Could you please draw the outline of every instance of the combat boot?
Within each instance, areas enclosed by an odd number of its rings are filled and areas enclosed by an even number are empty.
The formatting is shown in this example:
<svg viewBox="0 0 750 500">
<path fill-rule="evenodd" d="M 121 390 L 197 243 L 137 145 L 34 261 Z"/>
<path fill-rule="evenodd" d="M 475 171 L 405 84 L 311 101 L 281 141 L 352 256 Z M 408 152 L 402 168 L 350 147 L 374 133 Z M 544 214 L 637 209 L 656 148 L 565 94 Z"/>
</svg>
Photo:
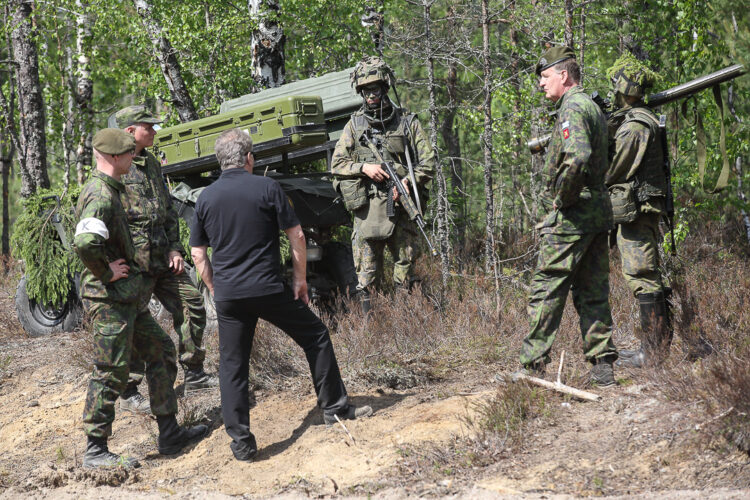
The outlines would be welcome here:
<svg viewBox="0 0 750 500">
<path fill-rule="evenodd" d="M 597 359 L 591 369 L 589 379 L 590 384 L 599 387 L 609 387 L 615 385 L 616 383 L 614 376 L 612 360 L 608 357 Z"/>
<path fill-rule="evenodd" d="M 362 312 L 365 317 L 369 317 L 372 308 L 371 305 L 371 297 L 369 291 L 366 289 L 362 289 L 357 292 L 357 294 L 360 304 Z"/>
<path fill-rule="evenodd" d="M 338 416 L 339 420 L 352 420 L 365 417 L 370 417 L 373 413 L 371 406 L 362 406 L 358 407 L 350 404 L 347 409 L 337 414 L 324 412 L 324 422 L 328 427 L 337 423 L 336 416 Z"/>
<path fill-rule="evenodd" d="M 217 376 L 206 373 L 202 367 L 192 368 L 184 367 L 184 388 L 186 392 L 196 390 L 214 388 L 219 386 L 219 380 Z"/>
<path fill-rule="evenodd" d="M 519 379 L 519 375 L 529 376 L 541 379 L 544 379 L 546 370 L 546 364 L 542 361 L 538 361 L 528 365 L 524 365 L 518 370 L 511 375 L 511 379 L 515 381 Z"/>
<path fill-rule="evenodd" d="M 149 402 L 145 397 L 138 392 L 137 388 L 132 389 L 125 389 L 127 390 L 120 395 L 120 409 L 125 411 L 136 412 L 146 414 L 150 414 L 151 410 Z"/>
<path fill-rule="evenodd" d="M 107 445 L 107 438 L 99 438 L 89 436 L 87 442 L 87 448 L 83 458 L 83 467 L 88 468 L 113 467 L 121 466 L 125 468 L 136 468 L 141 466 L 136 459 L 130 457 L 126 457 L 110 452 Z"/>
<path fill-rule="evenodd" d="M 629 350 L 620 351 L 617 366 L 624 367 L 641 368 L 647 364 L 660 364 L 668 356 L 673 334 L 672 325 L 664 292 L 660 291 L 651 293 L 639 294 L 638 298 L 640 307 L 640 319 L 642 334 L 641 348 L 635 351 Z"/>
<path fill-rule="evenodd" d="M 208 429 L 207 425 L 200 424 L 190 427 L 183 427 L 178 425 L 174 414 L 167 416 L 157 416 L 157 421 L 159 429 L 158 446 L 159 453 L 165 455 L 172 455 L 177 453 L 190 443 L 201 439 L 207 435 Z"/>
</svg>

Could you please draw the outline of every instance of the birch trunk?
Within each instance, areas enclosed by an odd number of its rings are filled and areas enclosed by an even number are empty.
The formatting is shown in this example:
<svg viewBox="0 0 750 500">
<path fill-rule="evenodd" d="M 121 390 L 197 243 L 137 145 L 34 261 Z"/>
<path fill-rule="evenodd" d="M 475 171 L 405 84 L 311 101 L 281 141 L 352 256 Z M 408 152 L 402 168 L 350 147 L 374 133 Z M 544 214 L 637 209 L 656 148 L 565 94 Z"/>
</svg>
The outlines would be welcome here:
<svg viewBox="0 0 750 500">
<path fill-rule="evenodd" d="M 425 42 L 427 57 L 427 63 L 430 120 L 430 143 L 436 155 L 437 210 L 438 237 L 440 249 L 442 290 L 445 291 L 447 287 L 450 269 L 450 245 L 449 236 L 447 187 L 437 142 L 438 114 L 436 99 L 436 87 L 434 71 L 434 62 L 431 29 L 431 7 L 434 0 L 423 0 L 423 14 L 425 29 Z"/>
<path fill-rule="evenodd" d="M 481 21 L 483 40 L 483 90 L 484 100 L 483 104 L 484 118 L 484 128 L 481 138 L 483 151 L 484 169 L 485 218 L 486 219 L 485 238 L 485 248 L 486 268 L 488 272 L 495 272 L 494 241 L 494 207 L 492 161 L 492 129 L 491 90 L 491 74 L 490 53 L 488 0 L 482 0 L 481 9 Z"/>
<path fill-rule="evenodd" d="M 133 0 L 136 10 L 142 21 L 147 34 L 152 44 L 154 55 L 158 61 L 170 92 L 171 100 L 177 111 L 181 122 L 193 121 L 199 118 L 189 92 L 182 76 L 182 71 L 174 49 L 165 34 L 162 26 L 154 16 L 151 5 L 147 0 Z"/>
<path fill-rule="evenodd" d="M 375 0 L 365 6 L 365 13 L 361 18 L 362 25 L 370 27 L 370 35 L 377 54 L 382 57 L 383 56 L 384 28 L 384 0 Z"/>
<path fill-rule="evenodd" d="M 21 145 L 23 149 L 21 169 L 22 184 L 20 193 L 22 197 L 27 197 L 35 193 L 38 189 L 51 187 L 47 171 L 44 105 L 39 77 L 37 48 L 34 40 L 37 35 L 31 21 L 31 3 L 23 0 L 12 0 L 12 27 L 11 38 L 14 59 L 17 66 L 18 99 L 20 119 Z"/>
<path fill-rule="evenodd" d="M 76 49 L 76 72 L 75 101 L 78 118 L 78 126 L 76 156 L 76 178 L 79 185 L 85 183 L 85 173 L 84 168 L 92 164 L 92 142 L 94 118 L 92 100 L 93 102 L 93 83 L 90 65 L 92 45 L 92 26 L 94 21 L 90 13 L 90 2 L 86 0 L 76 0 L 76 22 L 77 26 Z"/>
<path fill-rule="evenodd" d="M 257 24 L 251 39 L 251 51 L 253 60 L 254 76 L 257 83 L 263 87 L 268 88 L 278 87 L 285 82 L 285 54 L 284 50 L 286 38 L 279 18 L 280 6 L 278 0 L 248 0 L 248 8 L 251 19 Z"/>
</svg>

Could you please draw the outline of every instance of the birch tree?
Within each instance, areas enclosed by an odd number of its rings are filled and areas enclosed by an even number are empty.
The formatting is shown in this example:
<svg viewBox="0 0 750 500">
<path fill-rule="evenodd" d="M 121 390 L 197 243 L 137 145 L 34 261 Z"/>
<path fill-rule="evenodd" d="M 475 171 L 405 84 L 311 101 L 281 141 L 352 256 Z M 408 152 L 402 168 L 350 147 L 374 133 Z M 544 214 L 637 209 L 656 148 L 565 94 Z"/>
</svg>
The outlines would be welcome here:
<svg viewBox="0 0 750 500">
<path fill-rule="evenodd" d="M 32 3 L 27 0 L 12 0 L 12 24 L 11 39 L 14 60 L 17 67 L 18 100 L 20 119 L 20 135 L 22 152 L 21 175 L 22 179 L 21 196 L 27 197 L 35 193 L 38 189 L 51 187 L 47 170 L 44 102 L 39 77 L 39 67 L 38 54 L 35 39 L 39 36 L 31 23 Z"/>
<path fill-rule="evenodd" d="M 137 11 L 152 45 L 153 55 L 158 61 L 171 96 L 171 101 L 178 113 L 181 123 L 199 119 L 192 99 L 182 75 L 182 71 L 175 51 L 166 35 L 162 26 L 154 15 L 151 4 L 146 0 L 133 0 Z"/>
<path fill-rule="evenodd" d="M 256 24 L 251 37 L 251 52 L 253 61 L 254 75 L 256 82 L 262 87 L 269 88 L 281 86 L 285 81 L 285 55 L 284 51 L 286 39 L 283 29 L 280 23 L 280 6 L 278 0 L 248 0 L 248 8 L 251 20 Z"/>
<path fill-rule="evenodd" d="M 489 0 L 482 0 L 481 7 L 482 49 L 483 83 L 483 101 L 484 127 L 481 138 L 483 154 L 485 206 L 485 258 L 487 271 L 496 272 L 494 245 L 495 241 L 494 232 L 494 198 L 492 164 L 492 73 L 490 53 L 490 40 L 489 29 L 490 25 L 489 12 Z"/>
<path fill-rule="evenodd" d="M 94 21 L 91 14 L 90 4 L 89 0 L 76 0 L 76 63 L 75 100 L 78 118 L 78 137 L 76 153 L 76 174 L 78 183 L 83 184 L 85 177 L 84 168 L 90 165 L 92 160 L 92 140 L 94 119 L 93 106 L 93 89 L 94 83 L 92 79 L 90 66 L 92 45 L 92 26 Z"/>
</svg>

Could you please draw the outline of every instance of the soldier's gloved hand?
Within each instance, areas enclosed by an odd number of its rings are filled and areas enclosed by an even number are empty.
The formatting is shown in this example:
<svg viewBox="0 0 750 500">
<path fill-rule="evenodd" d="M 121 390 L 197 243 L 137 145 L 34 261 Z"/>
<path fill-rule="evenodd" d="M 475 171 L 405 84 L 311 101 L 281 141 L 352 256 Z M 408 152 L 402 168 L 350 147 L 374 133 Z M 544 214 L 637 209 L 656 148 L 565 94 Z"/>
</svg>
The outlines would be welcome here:
<svg viewBox="0 0 750 500">
<path fill-rule="evenodd" d="M 176 276 L 180 274 L 184 271 L 184 260 L 179 251 L 174 250 L 169 252 L 168 257 L 168 266 Z"/>
<path fill-rule="evenodd" d="M 376 182 L 381 182 L 389 178 L 388 174 L 383 169 L 380 164 L 365 163 L 362 167 L 362 172 L 370 178 Z"/>
<path fill-rule="evenodd" d="M 114 275 L 110 278 L 109 282 L 113 282 L 123 278 L 128 278 L 129 267 L 126 263 L 125 258 L 121 258 L 109 263 L 109 266 Z"/>
</svg>

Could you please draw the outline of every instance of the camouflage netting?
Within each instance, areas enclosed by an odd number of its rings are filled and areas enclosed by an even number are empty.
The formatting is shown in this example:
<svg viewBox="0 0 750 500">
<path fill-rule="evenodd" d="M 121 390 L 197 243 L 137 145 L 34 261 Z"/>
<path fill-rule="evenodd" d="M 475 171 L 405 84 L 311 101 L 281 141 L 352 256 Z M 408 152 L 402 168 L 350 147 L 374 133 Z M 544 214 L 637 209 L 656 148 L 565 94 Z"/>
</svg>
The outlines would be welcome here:
<svg viewBox="0 0 750 500">
<path fill-rule="evenodd" d="M 630 53 L 626 53 L 619 57 L 615 62 L 607 71 L 608 78 L 613 81 L 614 90 L 621 92 L 626 95 L 637 95 L 642 96 L 648 88 L 652 87 L 656 82 L 660 80 L 660 76 L 651 70 L 642 62 L 637 59 Z"/>
</svg>

